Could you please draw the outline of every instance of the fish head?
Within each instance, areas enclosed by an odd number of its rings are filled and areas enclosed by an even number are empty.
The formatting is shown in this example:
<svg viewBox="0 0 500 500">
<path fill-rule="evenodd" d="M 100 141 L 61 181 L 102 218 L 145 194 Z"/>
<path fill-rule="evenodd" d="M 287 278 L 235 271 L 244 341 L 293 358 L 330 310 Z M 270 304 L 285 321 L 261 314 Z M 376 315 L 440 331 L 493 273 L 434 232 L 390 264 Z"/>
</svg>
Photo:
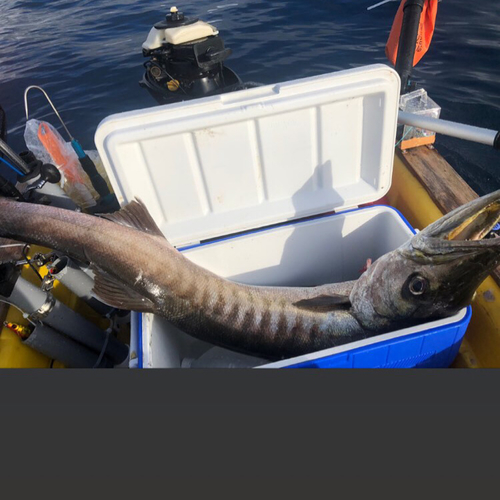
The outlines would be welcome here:
<svg viewBox="0 0 500 500">
<path fill-rule="evenodd" d="M 377 259 L 357 281 L 350 295 L 351 306 L 354 316 L 365 329 L 377 331 L 393 328 L 409 326 L 428 320 L 451 316 L 472 302 L 475 291 L 484 280 L 500 263 L 500 237 L 486 238 L 500 220 L 500 190 L 468 203 L 458 208 L 434 222 L 397 249 Z"/>
</svg>

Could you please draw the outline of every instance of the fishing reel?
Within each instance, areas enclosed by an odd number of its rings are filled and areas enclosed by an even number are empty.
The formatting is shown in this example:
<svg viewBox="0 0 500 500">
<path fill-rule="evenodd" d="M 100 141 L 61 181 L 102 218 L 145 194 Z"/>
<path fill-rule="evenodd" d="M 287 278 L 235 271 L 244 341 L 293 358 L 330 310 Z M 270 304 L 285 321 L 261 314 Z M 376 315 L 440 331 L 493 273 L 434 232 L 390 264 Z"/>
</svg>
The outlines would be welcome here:
<svg viewBox="0 0 500 500">
<path fill-rule="evenodd" d="M 31 191 L 41 189 L 46 183 L 55 184 L 59 183 L 61 179 L 61 174 L 57 168 L 52 164 L 43 162 L 37 159 L 31 151 L 22 151 L 19 155 L 26 163 L 30 169 L 29 173 L 18 177 L 18 182 L 20 185 L 24 185 L 23 194 L 25 198 Z"/>
<path fill-rule="evenodd" d="M 223 64 L 232 52 L 230 48 L 225 48 L 223 40 L 218 36 L 218 30 L 213 26 L 196 18 L 185 17 L 176 7 L 172 7 L 165 20 L 155 24 L 142 46 L 144 57 L 150 58 L 144 65 L 146 70 L 140 85 L 148 90 L 158 103 L 162 104 L 201 97 L 255 86 L 255 84 L 243 84 L 238 76 Z"/>
</svg>

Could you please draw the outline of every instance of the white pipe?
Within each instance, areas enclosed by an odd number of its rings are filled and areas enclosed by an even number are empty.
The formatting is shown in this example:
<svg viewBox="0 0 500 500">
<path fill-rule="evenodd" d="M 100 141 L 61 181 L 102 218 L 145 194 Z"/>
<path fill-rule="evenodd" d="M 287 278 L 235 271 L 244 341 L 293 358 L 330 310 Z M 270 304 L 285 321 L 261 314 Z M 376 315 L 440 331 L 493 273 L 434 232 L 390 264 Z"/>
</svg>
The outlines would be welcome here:
<svg viewBox="0 0 500 500">
<path fill-rule="evenodd" d="M 485 144 L 500 149 L 500 132 L 492 130 L 439 119 L 414 114 L 409 112 L 399 111 L 398 116 L 398 123 L 407 125 L 462 139 Z"/>
</svg>

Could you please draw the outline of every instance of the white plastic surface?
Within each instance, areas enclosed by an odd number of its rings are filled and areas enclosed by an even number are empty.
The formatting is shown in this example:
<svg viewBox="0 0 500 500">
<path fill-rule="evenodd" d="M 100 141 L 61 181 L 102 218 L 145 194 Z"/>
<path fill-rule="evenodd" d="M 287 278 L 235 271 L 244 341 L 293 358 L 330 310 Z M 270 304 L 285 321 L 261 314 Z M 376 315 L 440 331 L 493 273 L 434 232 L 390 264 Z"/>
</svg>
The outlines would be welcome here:
<svg viewBox="0 0 500 500">
<path fill-rule="evenodd" d="M 171 28 L 159 29 L 153 27 L 150 31 L 146 40 L 142 45 L 142 49 L 151 50 L 161 47 L 165 43 L 169 43 L 176 45 L 194 41 L 199 39 L 218 34 L 218 30 L 214 26 L 202 21 L 198 21 L 188 25 Z"/>
<path fill-rule="evenodd" d="M 399 246 L 414 234 L 393 208 L 377 206 L 291 224 L 222 240 L 183 251 L 184 255 L 194 262 L 220 275 L 242 283 L 265 285 L 310 286 L 357 279 L 368 258 L 375 259 Z M 230 366 L 241 364 L 241 357 L 236 353 L 233 360 L 226 350 L 222 356 L 210 356 L 209 350 L 214 346 L 195 339 L 176 328 L 163 318 L 149 314 L 142 314 L 142 335 L 143 367 L 171 367 L 196 366 L 196 360 L 211 358 L 216 366 L 221 366 L 221 357 Z M 463 317 L 464 311 L 453 317 L 360 341 L 364 345 L 372 344 L 388 338 L 395 338 L 457 321 Z M 340 352 L 362 345 L 358 342 L 308 355 L 310 358 L 332 352 Z M 279 367 L 297 362 L 297 358 L 280 362 Z M 207 360 L 203 366 L 209 366 Z"/>
<path fill-rule="evenodd" d="M 379 199 L 388 191 L 391 182 L 398 107 L 399 76 L 385 64 L 365 67 L 184 102 L 109 116 L 99 126 L 94 139 L 119 201 L 123 203 L 137 197 L 143 201 L 166 236 L 175 245 L 182 245 L 261 226 L 365 203 Z"/>
</svg>

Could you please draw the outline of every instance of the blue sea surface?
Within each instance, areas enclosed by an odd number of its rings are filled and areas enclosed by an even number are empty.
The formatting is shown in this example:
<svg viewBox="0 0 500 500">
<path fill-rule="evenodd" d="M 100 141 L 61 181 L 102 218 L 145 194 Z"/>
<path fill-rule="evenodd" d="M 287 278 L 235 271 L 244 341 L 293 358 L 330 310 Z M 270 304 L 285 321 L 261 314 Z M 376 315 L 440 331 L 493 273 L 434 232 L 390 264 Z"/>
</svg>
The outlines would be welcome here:
<svg viewBox="0 0 500 500">
<path fill-rule="evenodd" d="M 25 120 L 23 96 L 25 87 L 34 84 L 44 87 L 60 111 L 70 130 L 86 149 L 94 149 L 93 136 L 99 121 L 113 113 L 154 106 L 155 102 L 148 92 L 137 85 L 143 72 L 142 44 L 153 24 L 162 19 L 172 4 L 133 0 L 77 0 L 36 1 L 0 0 L 0 102 L 7 113 L 9 143 L 18 151 L 25 149 L 23 134 Z M 384 48 L 399 2 L 393 1 L 370 11 L 366 9 L 379 0 L 298 1 L 232 0 L 221 1 L 200 0 L 177 2 L 177 7 L 189 16 L 198 17 L 215 25 L 233 54 L 226 62 L 244 81 L 272 83 L 375 63 L 387 63 Z M 414 78 L 442 108 L 441 118 L 499 130 L 500 126 L 500 6 L 490 0 L 444 0 L 439 5 L 436 30 L 430 50 L 414 71 Z M 437 148 L 477 192 L 483 194 L 500 188 L 500 152 L 486 146 L 441 136 L 437 140 Z M 34 91 L 29 100 L 30 117 L 48 120 L 58 126 L 57 121 L 44 99 Z"/>
</svg>

